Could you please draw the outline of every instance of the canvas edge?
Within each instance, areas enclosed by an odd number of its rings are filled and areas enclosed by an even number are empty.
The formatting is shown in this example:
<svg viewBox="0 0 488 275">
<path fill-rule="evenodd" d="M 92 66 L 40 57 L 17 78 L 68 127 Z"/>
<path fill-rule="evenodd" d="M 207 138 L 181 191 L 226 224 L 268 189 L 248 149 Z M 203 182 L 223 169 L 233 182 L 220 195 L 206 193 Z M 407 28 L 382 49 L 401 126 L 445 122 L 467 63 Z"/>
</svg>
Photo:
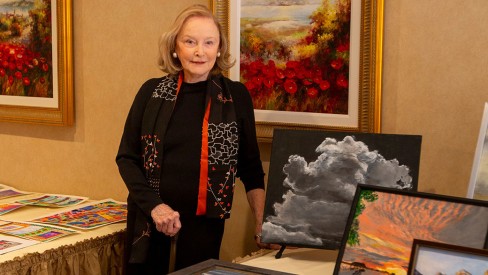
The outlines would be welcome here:
<svg viewBox="0 0 488 275">
<path fill-rule="evenodd" d="M 474 192 L 478 175 L 478 172 L 484 144 L 484 141 L 486 134 L 488 126 L 488 102 L 485 102 L 484 106 L 484 110 L 481 123 L 474 157 L 473 162 L 471 174 L 468 187 L 467 196 L 469 198 L 474 198 Z"/>
</svg>

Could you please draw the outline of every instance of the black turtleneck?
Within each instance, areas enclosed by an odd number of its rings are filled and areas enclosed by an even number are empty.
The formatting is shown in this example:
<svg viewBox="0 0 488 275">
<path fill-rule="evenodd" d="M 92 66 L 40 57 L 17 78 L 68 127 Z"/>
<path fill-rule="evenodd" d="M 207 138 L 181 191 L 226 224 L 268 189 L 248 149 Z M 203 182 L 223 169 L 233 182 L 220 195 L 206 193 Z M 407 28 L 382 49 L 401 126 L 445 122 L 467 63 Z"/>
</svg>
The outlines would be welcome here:
<svg viewBox="0 0 488 275">
<path fill-rule="evenodd" d="M 202 131 L 202 125 L 204 114 L 205 98 L 207 81 L 193 83 L 183 83 L 180 89 L 173 113 L 169 124 L 165 138 L 160 187 L 160 195 L 162 200 L 181 214 L 194 214 L 196 210 L 197 204 L 199 177 Z"/>
</svg>

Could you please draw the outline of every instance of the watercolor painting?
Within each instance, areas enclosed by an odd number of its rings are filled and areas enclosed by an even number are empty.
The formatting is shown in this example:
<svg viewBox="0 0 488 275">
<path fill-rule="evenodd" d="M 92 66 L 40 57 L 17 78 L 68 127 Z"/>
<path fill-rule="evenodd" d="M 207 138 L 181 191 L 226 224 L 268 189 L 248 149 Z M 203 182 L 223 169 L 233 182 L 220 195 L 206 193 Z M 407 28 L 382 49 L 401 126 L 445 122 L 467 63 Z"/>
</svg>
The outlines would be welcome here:
<svg viewBox="0 0 488 275">
<path fill-rule="evenodd" d="M 77 233 L 76 231 L 62 228 L 49 226 L 30 223 L 18 222 L 12 222 L 0 226 L 0 233 L 14 236 L 22 238 L 31 240 L 44 242 L 45 241 L 51 241 L 57 239 Z"/>
<path fill-rule="evenodd" d="M 356 185 L 361 183 L 408 190 L 417 190 L 421 143 L 421 136 L 319 131 L 275 129 L 271 152 L 270 164 L 263 222 L 262 242 L 294 246 L 339 250 L 348 218 L 354 197 Z"/>
<path fill-rule="evenodd" d="M 27 240 L 20 238 L 9 236 L 0 236 L 0 255 L 30 246 L 40 243 L 38 241 L 28 240 Z"/>
<path fill-rule="evenodd" d="M 11 197 L 20 196 L 30 194 L 30 193 L 22 191 L 17 190 L 14 188 L 5 188 L 0 190 L 0 199 L 3 199 Z"/>
<path fill-rule="evenodd" d="M 25 205 L 34 206 L 47 207 L 51 207 L 55 208 L 73 206 L 84 202 L 88 199 L 87 197 L 73 196 L 53 194 L 47 194 L 39 197 L 28 199 L 15 201 L 18 203 Z"/>
<path fill-rule="evenodd" d="M 10 212 L 20 208 L 24 206 L 23 204 L 13 203 L 6 203 L 4 204 L 0 204 L 0 215 L 2 215 Z"/>
<path fill-rule="evenodd" d="M 471 198 L 483 200 L 488 200 L 488 103 L 484 103 L 484 111 L 477 143 L 470 181 L 468 189 L 468 197 Z"/>
<path fill-rule="evenodd" d="M 409 275 L 417 275 L 421 274 L 425 275 L 432 274 L 451 274 L 456 275 L 467 274 L 488 274 L 488 250 L 470 248 L 463 246 L 454 245 L 415 239 L 413 243 L 408 272 Z"/>
<path fill-rule="evenodd" d="M 114 223 L 125 221 L 127 217 L 127 205 L 125 204 L 108 199 L 101 201 L 95 202 L 89 205 L 83 206 L 79 208 L 35 219 L 31 222 L 43 223 L 66 226 L 81 229 L 92 229 Z"/>
<path fill-rule="evenodd" d="M 369 274 L 387 274 L 406 275 L 409 262 L 414 239 L 419 239 L 465 246 L 480 249 L 486 246 L 488 226 L 488 202 L 472 200 L 458 197 L 451 197 L 419 192 L 408 192 L 374 186 L 358 185 L 353 208 L 349 216 L 346 234 L 337 259 L 334 274 L 354 274 L 358 272 L 365 272 Z"/>
</svg>

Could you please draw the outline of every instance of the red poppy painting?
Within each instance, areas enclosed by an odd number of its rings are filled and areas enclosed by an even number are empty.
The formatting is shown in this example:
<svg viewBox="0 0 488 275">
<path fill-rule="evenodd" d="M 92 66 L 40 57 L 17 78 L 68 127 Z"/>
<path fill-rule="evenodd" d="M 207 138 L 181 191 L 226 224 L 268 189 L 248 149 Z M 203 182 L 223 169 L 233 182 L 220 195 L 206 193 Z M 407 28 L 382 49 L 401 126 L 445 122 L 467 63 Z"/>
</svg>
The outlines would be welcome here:
<svg viewBox="0 0 488 275">
<path fill-rule="evenodd" d="M 64 43 L 69 41 L 70 11 L 70 1 L 50 0 L 0 0 L 0 120 L 23 122 L 68 125 L 71 120 L 71 108 L 70 103 L 72 95 L 71 79 L 68 75 L 72 70 L 65 71 L 67 62 L 71 61 L 71 56 L 68 52 L 71 43 Z M 31 115 L 34 110 L 37 115 Z"/>
<path fill-rule="evenodd" d="M 337 114 L 347 114 L 349 93 L 348 89 L 349 67 L 351 0 L 282 1 L 263 1 L 241 0 L 240 39 L 240 81 L 245 84 L 252 96 L 255 109 L 264 110 L 307 112 Z"/>
<path fill-rule="evenodd" d="M 8 1 L 0 1 L 0 9 L 4 11 L 0 16 L 0 95 L 43 97 L 53 98 L 52 83 L 52 73 L 51 12 L 51 4 L 49 0 L 35 2 L 23 1 L 16 2 Z"/>
<path fill-rule="evenodd" d="M 376 35 L 366 43 L 362 37 L 371 34 L 382 22 L 379 12 L 383 5 L 382 0 L 260 0 L 220 1 L 214 0 L 210 4 L 225 29 L 229 29 L 229 42 L 232 56 L 237 60 L 236 65 L 229 72 L 230 79 L 241 81 L 251 94 L 255 111 L 258 136 L 262 139 L 271 139 L 273 126 L 308 128 L 322 128 L 371 132 L 378 131 L 375 114 L 375 110 L 379 108 L 379 100 L 374 83 L 361 83 L 376 73 L 376 58 L 380 53 L 376 46 L 373 52 L 377 54 L 372 59 L 370 47 L 376 45 Z M 374 27 L 363 30 L 364 22 L 370 25 L 372 18 Z"/>
</svg>

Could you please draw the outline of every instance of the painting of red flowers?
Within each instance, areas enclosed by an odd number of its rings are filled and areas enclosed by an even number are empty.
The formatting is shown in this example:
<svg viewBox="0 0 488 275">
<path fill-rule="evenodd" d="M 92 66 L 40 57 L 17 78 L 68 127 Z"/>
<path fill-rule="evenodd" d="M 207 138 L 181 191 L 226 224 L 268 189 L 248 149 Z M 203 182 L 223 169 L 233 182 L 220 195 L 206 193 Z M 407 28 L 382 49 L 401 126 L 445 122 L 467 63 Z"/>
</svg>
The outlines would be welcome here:
<svg viewBox="0 0 488 275">
<path fill-rule="evenodd" d="M 51 17 L 51 4 L 50 0 L 37 1 L 8 1 L 2 0 L 0 6 L 0 95 L 42 97 L 53 98 L 52 79 L 52 70 Z"/>
<path fill-rule="evenodd" d="M 351 0 L 273 1 L 241 0 L 240 29 L 240 80 L 245 84 L 252 96 L 255 109 L 266 110 L 305 112 L 339 114 L 347 114 L 349 94 L 348 87 L 349 64 Z"/>
<path fill-rule="evenodd" d="M 228 34 L 231 54 L 237 60 L 236 64 L 229 72 L 229 78 L 242 82 L 251 94 L 255 110 L 258 138 L 263 139 L 272 138 L 273 127 L 278 126 L 305 128 L 326 128 L 330 130 L 350 130 L 366 132 L 379 132 L 379 124 L 376 119 L 380 105 L 380 97 L 376 86 L 379 79 L 376 74 L 381 65 L 381 48 L 377 47 L 378 27 L 382 27 L 382 14 L 383 0 L 239 0 L 235 1 L 213 0 L 210 5 L 223 27 L 229 30 Z"/>
<path fill-rule="evenodd" d="M 70 74 L 72 69 L 65 67 L 66 62 L 70 62 L 71 54 L 67 55 L 66 48 L 65 39 L 70 39 L 67 35 L 67 29 L 71 3 L 67 1 L 53 0 L 0 0 L 0 120 L 20 122 L 55 124 L 69 124 L 72 118 L 66 118 L 73 107 L 65 105 L 71 100 L 71 81 L 63 75 L 65 68 Z M 33 116 L 28 112 L 30 107 L 50 108 L 36 111 L 37 115 Z M 62 14 L 57 14 L 57 7 L 59 6 Z M 15 109 L 19 106 L 23 109 Z"/>
</svg>

